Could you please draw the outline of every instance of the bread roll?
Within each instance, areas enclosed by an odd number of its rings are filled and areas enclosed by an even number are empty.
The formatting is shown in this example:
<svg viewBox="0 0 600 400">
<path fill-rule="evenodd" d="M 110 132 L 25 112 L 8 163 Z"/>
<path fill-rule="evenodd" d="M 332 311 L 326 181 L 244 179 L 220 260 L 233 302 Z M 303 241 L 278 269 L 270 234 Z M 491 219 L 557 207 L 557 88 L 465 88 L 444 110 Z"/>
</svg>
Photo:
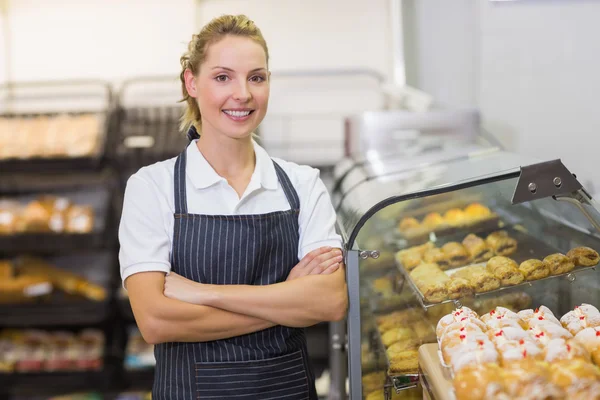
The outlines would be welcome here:
<svg viewBox="0 0 600 400">
<path fill-rule="evenodd" d="M 464 247 L 467 251 L 472 261 L 478 263 L 490 259 L 494 254 L 492 250 L 488 247 L 485 241 L 481 238 L 473 234 L 469 234 L 463 239 L 462 243 Z"/>
<path fill-rule="evenodd" d="M 519 265 L 519 270 L 527 281 L 542 279 L 548 277 L 550 274 L 550 270 L 547 264 L 546 264 L 540 260 L 534 259 L 530 259 L 523 262 Z"/>
<path fill-rule="evenodd" d="M 516 262 L 509 258 L 501 256 L 497 256 L 492 258 L 487 262 L 486 267 L 494 276 L 500 280 L 502 285 L 507 286 L 515 285 L 524 281 L 524 277 L 518 269 L 518 265 Z"/>
<path fill-rule="evenodd" d="M 486 241 L 487 245 L 493 250 L 496 255 L 501 256 L 507 256 L 516 252 L 517 248 L 517 241 L 509 236 L 507 232 L 503 230 L 497 231 L 487 236 Z"/>
<path fill-rule="evenodd" d="M 421 264 L 410 273 L 411 278 L 426 300 L 431 303 L 438 303 L 448 299 L 448 291 L 446 285 L 451 279 L 435 264 Z"/>
<path fill-rule="evenodd" d="M 575 265 L 568 257 L 560 253 L 556 253 L 548 256 L 544 258 L 543 262 L 547 265 L 550 271 L 551 275 L 555 275 L 567 273 L 574 269 Z"/>
<path fill-rule="evenodd" d="M 588 247 L 578 247 L 569 251 L 566 256 L 577 266 L 588 267 L 596 265 L 600 262 L 600 256 L 597 251 Z"/>
</svg>

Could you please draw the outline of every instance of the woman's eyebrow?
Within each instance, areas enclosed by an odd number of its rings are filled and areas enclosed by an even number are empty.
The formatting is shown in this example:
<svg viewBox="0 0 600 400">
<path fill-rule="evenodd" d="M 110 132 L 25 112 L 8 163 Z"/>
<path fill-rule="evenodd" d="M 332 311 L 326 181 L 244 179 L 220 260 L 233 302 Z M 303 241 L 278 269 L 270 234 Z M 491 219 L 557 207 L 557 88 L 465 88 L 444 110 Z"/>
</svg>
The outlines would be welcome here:
<svg viewBox="0 0 600 400">
<path fill-rule="evenodd" d="M 216 66 L 211 69 L 221 69 L 226 70 L 232 72 L 236 72 L 232 69 L 227 67 L 220 66 Z M 249 72 L 255 72 L 263 70 L 266 71 L 266 68 L 262 67 L 260 67 L 252 70 Z"/>
</svg>

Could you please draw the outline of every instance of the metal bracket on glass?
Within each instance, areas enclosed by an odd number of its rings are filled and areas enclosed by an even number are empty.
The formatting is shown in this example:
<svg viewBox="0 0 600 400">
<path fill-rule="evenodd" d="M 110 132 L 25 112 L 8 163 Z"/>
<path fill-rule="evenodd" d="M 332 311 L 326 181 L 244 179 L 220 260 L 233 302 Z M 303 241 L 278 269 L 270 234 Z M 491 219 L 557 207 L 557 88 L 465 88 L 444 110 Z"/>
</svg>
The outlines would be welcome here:
<svg viewBox="0 0 600 400">
<path fill-rule="evenodd" d="M 569 195 L 582 189 L 582 185 L 578 181 L 574 175 L 568 170 L 560 160 L 555 160 L 521 167 L 521 172 L 512 199 L 512 204 L 518 204 L 548 197 Z"/>
<path fill-rule="evenodd" d="M 359 252 L 359 257 L 364 260 L 370 258 L 376 259 L 379 258 L 380 254 L 380 252 L 376 250 L 368 251 L 370 250 L 364 250 Z"/>
</svg>

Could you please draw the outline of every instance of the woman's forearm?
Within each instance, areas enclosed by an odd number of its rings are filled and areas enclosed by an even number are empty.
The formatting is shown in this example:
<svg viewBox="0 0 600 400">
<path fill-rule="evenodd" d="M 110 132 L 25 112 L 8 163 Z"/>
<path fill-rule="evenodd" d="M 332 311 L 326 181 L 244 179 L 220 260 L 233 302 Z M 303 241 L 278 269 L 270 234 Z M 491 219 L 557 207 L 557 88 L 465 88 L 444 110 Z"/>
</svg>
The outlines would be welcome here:
<svg viewBox="0 0 600 400">
<path fill-rule="evenodd" d="M 210 285 L 206 288 L 202 287 L 200 291 L 206 291 L 202 300 L 203 304 L 273 322 L 277 324 L 293 327 L 305 327 L 324 321 L 335 321 L 344 319 L 348 303 L 344 269 L 340 269 L 331 275 L 313 275 L 290 281 L 264 286 L 240 285 Z"/>
</svg>

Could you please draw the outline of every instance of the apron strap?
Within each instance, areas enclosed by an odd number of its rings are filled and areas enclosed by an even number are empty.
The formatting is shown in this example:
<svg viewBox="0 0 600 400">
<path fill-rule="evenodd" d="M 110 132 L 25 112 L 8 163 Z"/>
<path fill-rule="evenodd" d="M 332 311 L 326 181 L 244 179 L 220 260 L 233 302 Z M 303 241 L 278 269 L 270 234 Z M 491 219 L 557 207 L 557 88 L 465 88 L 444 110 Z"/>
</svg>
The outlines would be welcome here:
<svg viewBox="0 0 600 400">
<path fill-rule="evenodd" d="M 196 139 L 199 139 L 200 137 L 199 133 L 197 131 L 196 127 L 193 125 L 191 125 L 187 133 L 187 137 L 189 142 L 190 142 Z"/>
<path fill-rule="evenodd" d="M 290 180 L 288 176 L 280 166 L 273 160 L 273 162 L 279 181 L 281 184 L 292 210 L 300 210 L 300 203 L 298 195 Z"/>
<path fill-rule="evenodd" d="M 187 149 L 185 149 L 177 158 L 175 165 L 174 172 L 174 205 L 176 214 L 187 214 L 188 210 L 187 209 L 186 180 L 186 155 Z"/>
</svg>

